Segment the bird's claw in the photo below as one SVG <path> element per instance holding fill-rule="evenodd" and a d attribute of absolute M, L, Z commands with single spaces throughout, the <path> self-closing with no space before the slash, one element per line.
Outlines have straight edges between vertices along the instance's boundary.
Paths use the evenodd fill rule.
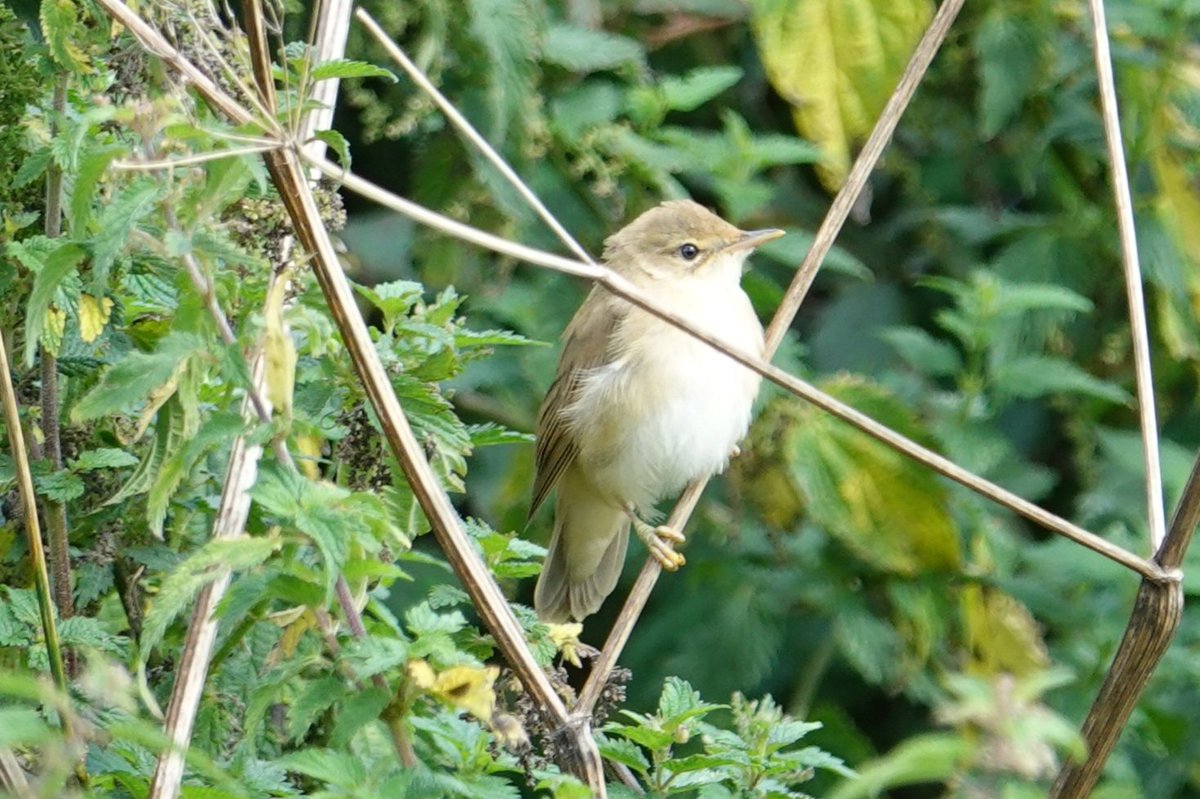
<path fill-rule="evenodd" d="M 646 545 L 652 557 L 667 571 L 675 571 L 686 564 L 685 557 L 674 549 L 675 545 L 683 543 L 686 539 L 682 533 L 674 528 L 664 525 L 653 527 L 632 515 L 634 526 L 638 536 Z"/>

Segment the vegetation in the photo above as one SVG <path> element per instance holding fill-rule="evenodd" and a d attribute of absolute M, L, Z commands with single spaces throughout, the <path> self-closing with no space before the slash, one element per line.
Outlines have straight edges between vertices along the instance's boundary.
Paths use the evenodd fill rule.
<path fill-rule="evenodd" d="M 50 548 L 70 546 L 70 585 L 56 596 L 72 690 L 53 688 L 11 449 L 0 456 L 0 776 L 25 769 L 33 796 L 146 797 L 193 607 L 225 567 L 232 572 L 183 781 L 187 797 L 588 795 L 555 761 L 555 733 L 514 679 L 448 566 L 379 424 L 249 135 L 210 108 L 89 0 L 46 0 L 0 7 L 0 312 Z M 767 388 L 743 454 L 708 490 L 689 530 L 688 567 L 660 582 L 601 705 L 600 750 L 654 797 L 902 796 L 1042 797 L 1063 759 L 1084 756 L 1077 730 L 1123 632 L 1138 581 L 1129 572 L 942 479 L 794 397 Z M 1088 28 L 1082 7 L 1043 0 L 998 0 L 964 9 L 774 362 L 911 438 L 1126 548 L 1142 553 L 1148 539 L 1129 327 Z M 774 312 L 820 220 L 933 10 L 926 0 L 843 4 L 827 0 L 644 0 L 638 3 L 421 0 L 364 4 L 593 254 L 621 223 L 666 197 L 692 195 L 743 227 L 783 226 L 790 235 L 762 249 L 744 282 L 764 320 Z M 321 184 L 323 222 L 339 232 L 377 351 L 425 453 L 515 610 L 537 657 L 565 692 L 619 608 L 614 600 L 580 632 L 538 624 L 528 604 L 549 522 L 526 525 L 534 413 L 553 372 L 556 339 L 588 287 L 423 228 Z M 1108 9 L 1151 323 L 1167 508 L 1177 499 L 1197 450 L 1200 271 L 1200 7 L 1180 1 L 1113 0 Z M 280 118 L 293 124 L 318 78 L 345 79 L 331 149 L 358 172 L 426 206 L 515 240 L 553 250 L 558 244 L 521 199 L 408 81 L 393 78 L 381 48 L 355 25 L 347 61 L 317 64 L 306 46 L 308 4 L 290 3 L 280 27 Z M 1114 798 L 1200 796 L 1200 617 L 1188 613 L 1094 794 Z M 138 10 L 235 97 L 253 83 L 243 39 L 223 33 L 200 0 L 155 0 Z M 212 539 L 235 438 L 263 449 L 243 537 Z M 264 423 L 242 408 L 264 345 L 274 415 Z M 366 626 L 358 637 L 337 598 L 343 581 Z M 45 190 L 61 181 L 61 236 Z M 1188 598 L 1200 592 L 1194 553 L 1184 571 Z M 624 586 L 645 553 L 633 546 Z M 633 795 L 614 778 L 609 795 Z"/>

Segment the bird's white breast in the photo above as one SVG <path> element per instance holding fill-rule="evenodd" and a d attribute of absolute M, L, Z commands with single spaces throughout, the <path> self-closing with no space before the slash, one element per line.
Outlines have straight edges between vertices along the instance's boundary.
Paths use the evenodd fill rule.
<path fill-rule="evenodd" d="M 591 430 L 591 435 L 580 435 L 579 463 L 597 487 L 618 502 L 631 502 L 645 510 L 663 496 L 677 492 L 688 482 L 723 469 L 734 446 L 744 437 L 750 422 L 752 405 L 760 382 L 760 376 L 688 334 L 635 308 L 619 330 L 621 358 L 589 375 L 567 414 L 576 433 Z M 763 346 L 762 328 L 737 280 L 741 263 L 731 277 L 676 281 L 651 290 L 661 302 L 744 353 L 761 354 Z"/>

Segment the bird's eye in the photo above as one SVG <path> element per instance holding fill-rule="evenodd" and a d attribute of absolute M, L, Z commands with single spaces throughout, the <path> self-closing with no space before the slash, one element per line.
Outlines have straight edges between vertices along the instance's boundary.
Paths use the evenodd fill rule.
<path fill-rule="evenodd" d="M 700 251 L 697 245 L 689 242 L 680 246 L 678 250 L 680 257 L 687 261 L 692 261 L 698 256 Z"/>

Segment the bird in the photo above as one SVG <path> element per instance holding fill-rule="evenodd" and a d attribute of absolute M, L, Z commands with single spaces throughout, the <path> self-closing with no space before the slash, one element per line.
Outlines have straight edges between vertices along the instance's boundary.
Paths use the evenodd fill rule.
<path fill-rule="evenodd" d="M 685 563 L 674 547 L 685 540 L 681 531 L 653 523 L 656 502 L 679 491 L 690 482 L 722 471 L 748 429 L 761 377 L 724 353 L 595 284 L 567 327 L 556 375 L 539 410 L 536 428 L 536 464 L 530 518 L 555 490 L 553 531 L 534 595 L 535 612 L 546 624 L 581 620 L 597 611 L 616 584 L 623 566 L 631 527 L 663 568 L 674 571 Z M 746 259 L 755 248 L 785 233 L 777 229 L 743 231 L 692 200 L 671 200 L 646 211 L 605 241 L 603 262 L 668 309 L 736 349 L 760 357 L 764 352 L 763 328 L 740 282 Z"/>

